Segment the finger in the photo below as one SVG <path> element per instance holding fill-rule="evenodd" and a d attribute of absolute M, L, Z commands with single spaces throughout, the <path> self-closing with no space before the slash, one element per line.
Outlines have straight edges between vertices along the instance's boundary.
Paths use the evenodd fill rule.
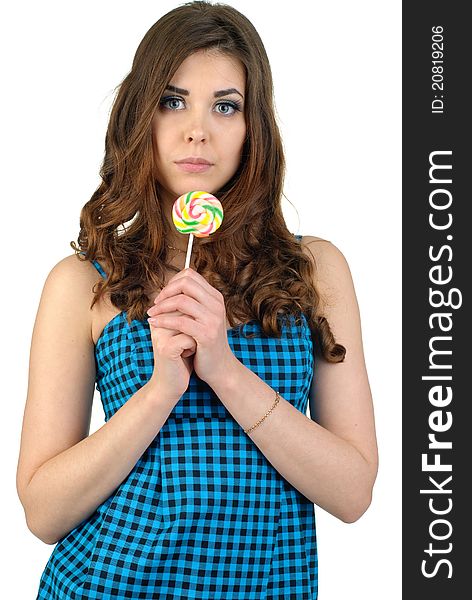
<path fill-rule="evenodd" d="M 156 294 L 154 298 L 153 303 L 157 302 L 162 292 L 170 283 L 176 279 L 181 277 L 183 273 L 184 273 L 188 270 L 193 270 L 189 268 L 190 269 L 185 269 L 173 275 L 161 290 L 161 291 Z"/>
<path fill-rule="evenodd" d="M 167 297 L 186 290 L 181 288 L 184 283 L 193 287 L 185 288 L 188 290 L 193 289 L 197 290 L 201 289 L 212 296 L 213 298 L 218 299 L 221 293 L 208 283 L 205 278 L 191 268 L 188 268 L 176 274 L 168 283 L 158 295 L 155 300 L 155 302 L 159 299 Z M 199 286 L 194 288 L 194 285 Z M 190 292 L 189 295 L 193 295 Z M 196 297 L 197 300 L 200 299 Z"/>
<path fill-rule="evenodd" d="M 194 339 L 180 332 L 179 334 L 173 337 L 169 341 L 170 345 L 168 349 L 171 357 L 175 358 L 184 357 L 183 354 L 187 357 L 196 353 L 196 343 Z"/>
<path fill-rule="evenodd" d="M 202 286 L 206 286 L 210 289 L 213 289 L 206 279 L 199 273 L 193 269 L 189 267 L 180 271 L 173 276 L 169 281 L 169 283 L 182 277 L 189 277 L 199 282 Z"/>
<path fill-rule="evenodd" d="M 193 298 L 184 294 L 178 294 L 176 295 L 165 299 L 159 302 L 148 310 L 147 314 L 152 317 L 161 314 L 177 311 L 192 317 L 197 320 L 203 321 L 208 316 L 209 310 L 205 306 L 198 302 Z"/>
<path fill-rule="evenodd" d="M 154 316 L 151 315 L 147 320 L 152 330 L 158 329 L 164 329 L 168 332 L 175 334 L 180 334 L 181 332 L 176 329 L 172 329 L 167 327 L 160 327 L 157 323 L 157 321 L 154 321 Z M 172 311 L 168 313 L 171 316 L 181 316 L 184 314 L 180 311 Z"/>
<path fill-rule="evenodd" d="M 159 328 L 161 328 L 156 325 L 156 323 L 152 321 L 153 317 L 149 317 L 147 320 L 151 330 L 151 332 Z M 174 329 L 166 328 L 162 327 L 161 329 L 164 329 L 169 333 L 176 335 L 180 333 L 178 330 Z M 179 311 L 174 311 L 176 312 L 172 313 L 175 316 L 181 316 L 183 313 Z"/>
<path fill-rule="evenodd" d="M 196 340 L 201 338 L 202 330 L 202 325 L 190 317 L 184 316 L 174 316 L 166 314 L 160 314 L 157 320 L 153 317 L 147 320 L 150 324 L 159 328 L 164 328 L 172 330 L 176 330 L 189 336 Z"/>
<path fill-rule="evenodd" d="M 215 310 L 221 303 L 219 296 L 221 296 L 219 292 L 212 287 L 210 293 L 207 288 L 203 287 L 200 283 L 189 277 L 181 277 L 168 284 L 155 299 L 154 304 L 158 304 L 165 299 L 182 293 L 193 298 L 204 306 L 209 306 L 210 309 Z"/>

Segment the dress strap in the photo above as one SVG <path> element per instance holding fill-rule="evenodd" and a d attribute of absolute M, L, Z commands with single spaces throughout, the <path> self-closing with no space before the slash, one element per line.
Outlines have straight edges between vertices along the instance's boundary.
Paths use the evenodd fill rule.
<path fill-rule="evenodd" d="M 106 274 L 105 272 L 98 261 L 94 260 L 91 261 L 91 262 L 95 267 L 103 278 L 106 278 Z"/>
<path fill-rule="evenodd" d="M 91 263 L 97 270 L 103 278 L 106 278 L 106 274 L 105 272 L 98 261 L 94 260 L 91 261 Z M 80 250 L 79 254 L 85 255 L 85 252 L 81 251 Z"/>

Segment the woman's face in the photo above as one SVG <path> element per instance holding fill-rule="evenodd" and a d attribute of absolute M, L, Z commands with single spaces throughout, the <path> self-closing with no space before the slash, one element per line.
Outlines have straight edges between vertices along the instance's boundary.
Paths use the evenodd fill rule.
<path fill-rule="evenodd" d="M 246 124 L 244 114 L 245 76 L 243 64 L 237 59 L 213 52 L 198 51 L 184 60 L 172 78 L 161 99 L 152 121 L 153 149 L 158 182 L 165 200 L 173 202 L 179 196 L 190 191 L 200 190 L 214 193 L 230 180 L 238 168 L 246 135 Z M 211 165 L 197 165 L 177 162 L 187 158 L 202 158 L 208 160 Z"/>

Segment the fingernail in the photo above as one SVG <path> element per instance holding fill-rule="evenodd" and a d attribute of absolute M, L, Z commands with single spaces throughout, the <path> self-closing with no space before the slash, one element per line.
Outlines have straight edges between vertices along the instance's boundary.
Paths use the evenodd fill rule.
<path fill-rule="evenodd" d="M 150 324 L 155 325 L 157 325 L 157 318 L 148 318 L 147 320 Z"/>

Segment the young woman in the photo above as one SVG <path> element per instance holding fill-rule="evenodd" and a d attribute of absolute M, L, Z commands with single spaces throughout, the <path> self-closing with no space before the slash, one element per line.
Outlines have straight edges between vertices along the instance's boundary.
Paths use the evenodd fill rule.
<path fill-rule="evenodd" d="M 177 598 L 226 599 L 317 598 L 318 576 L 314 503 L 347 523 L 357 520 L 368 508 L 377 471 L 377 452 L 371 395 L 363 355 L 359 312 L 349 268 L 340 250 L 331 242 L 310 236 L 294 236 L 288 231 L 280 208 L 285 166 L 281 140 L 274 115 L 271 72 L 264 47 L 252 24 L 231 6 L 193 1 L 166 14 L 149 29 L 137 50 L 131 70 L 119 87 L 108 126 L 101 185 L 82 209 L 78 245 L 71 243 L 75 252 L 55 265 L 46 279 L 33 332 L 29 380 L 16 484 L 30 530 L 46 544 L 57 544 L 41 576 L 38 599 Z M 187 238 L 175 230 L 171 216 L 173 202 L 180 194 L 200 189 L 216 195 L 224 207 L 223 225 L 208 238 L 195 238 L 190 269 L 183 269 Z M 100 392 L 107 423 L 89 436 L 92 400 L 95 385 Z"/>

